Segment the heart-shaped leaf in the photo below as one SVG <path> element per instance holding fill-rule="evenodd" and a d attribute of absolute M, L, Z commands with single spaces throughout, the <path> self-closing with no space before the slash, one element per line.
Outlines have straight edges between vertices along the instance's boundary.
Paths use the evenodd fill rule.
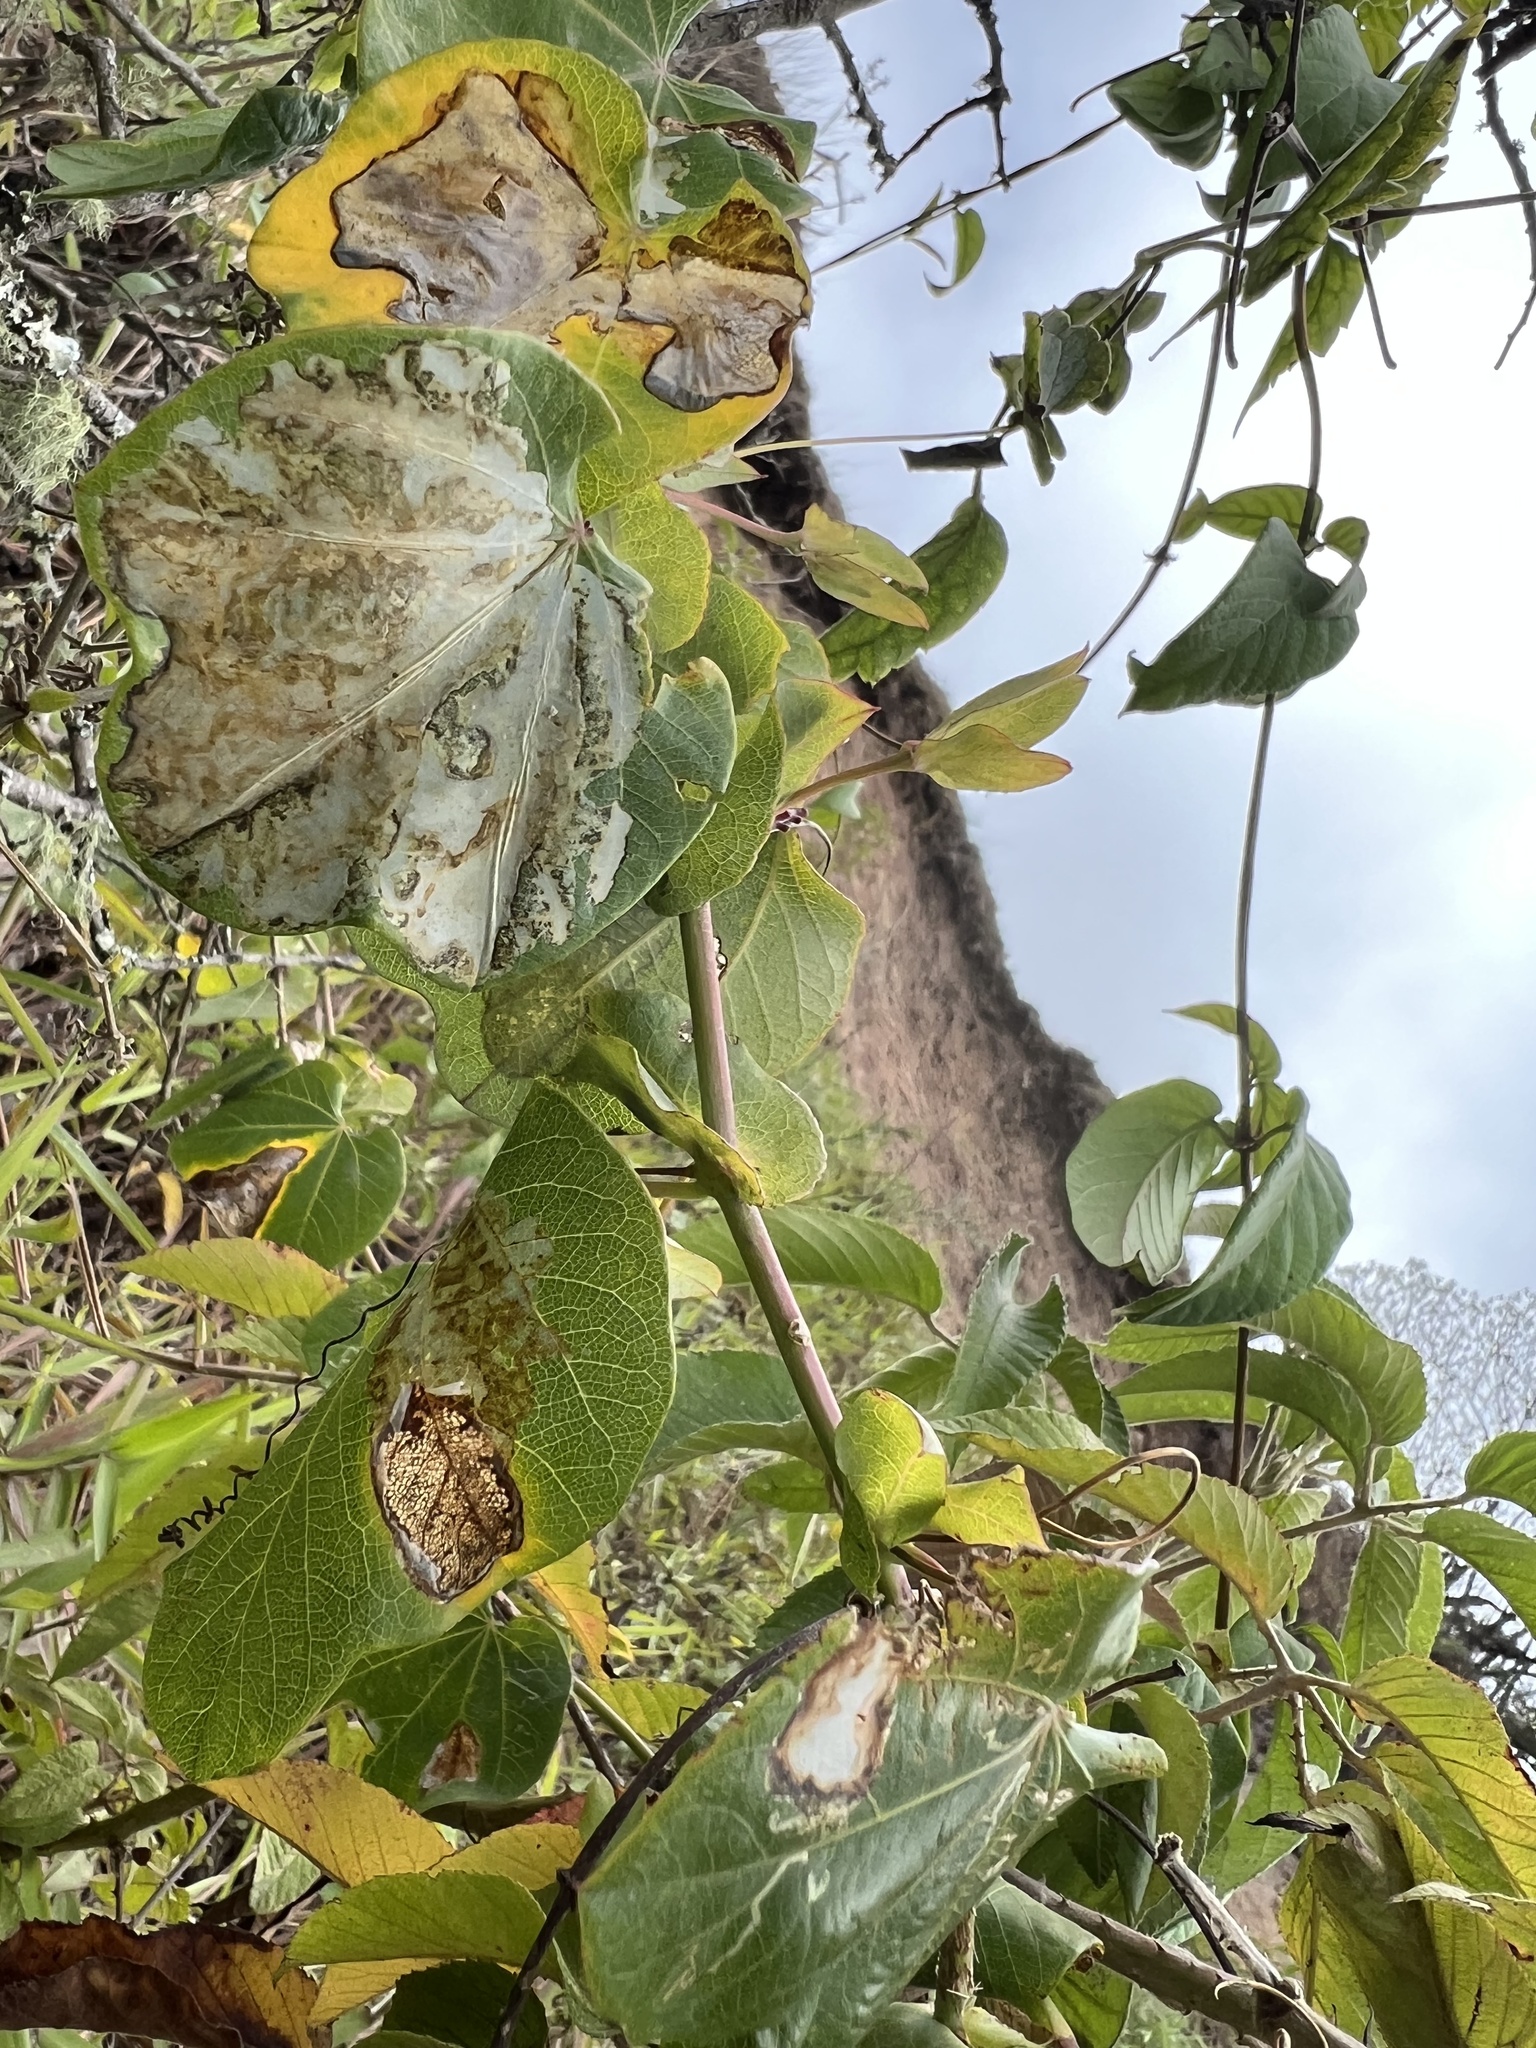
<path fill-rule="evenodd" d="M 729 748 L 698 749 L 698 719 L 729 714 L 718 675 L 653 695 L 637 623 L 644 586 L 582 532 L 573 497 L 576 462 L 613 424 L 600 394 L 548 349 L 517 334 L 407 338 L 382 326 L 295 336 L 239 356 L 155 413 L 80 485 L 76 500 L 93 572 L 128 612 L 138 660 L 107 715 L 100 756 L 107 802 L 130 845 L 186 902 L 246 930 L 299 931 L 346 922 L 373 928 L 421 972 L 460 984 L 533 961 L 602 927 L 649 888 L 703 824 L 729 773 Z"/>

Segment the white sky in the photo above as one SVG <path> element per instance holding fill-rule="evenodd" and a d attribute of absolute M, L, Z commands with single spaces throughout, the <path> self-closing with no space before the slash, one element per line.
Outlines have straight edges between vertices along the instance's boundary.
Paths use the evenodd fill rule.
<path fill-rule="evenodd" d="M 1358 513 L 1372 527 L 1360 639 L 1346 662 L 1279 708 L 1266 801 L 1254 924 L 1253 1005 L 1313 1103 L 1313 1132 L 1337 1152 L 1355 1196 L 1350 1259 L 1419 1257 L 1474 1288 L 1498 1292 L 1536 1284 L 1531 1057 L 1536 1008 L 1536 727 L 1529 642 L 1536 320 L 1500 374 L 1492 367 L 1529 283 L 1518 207 L 1413 223 L 1375 270 L 1397 372 L 1383 367 L 1365 308 L 1322 363 L 1325 518 Z M 1097 660 L 1087 701 L 1057 742 L 1076 772 L 1042 793 L 967 798 L 1017 982 L 1052 1032 L 1088 1052 L 1117 1092 L 1182 1072 L 1232 1093 L 1230 1041 L 1163 1012 L 1191 1001 L 1231 997 L 1232 901 L 1257 713 L 1217 708 L 1121 719 L 1127 650 L 1149 659 L 1235 570 L 1242 544 L 1208 532 L 1186 546 L 1120 641 Z M 1021 316 L 1123 278 L 1138 247 L 1199 224 L 1193 180 L 1125 131 L 979 205 L 989 236 L 979 271 L 949 298 L 929 297 L 924 257 L 901 244 L 825 276 L 806 348 L 819 434 L 981 430 L 1000 396 L 987 357 L 1018 348 Z M 929 660 L 954 701 L 1096 639 L 1130 592 L 1166 521 L 1192 434 L 1206 329 L 1146 358 L 1212 288 L 1215 259 L 1197 252 L 1163 275 L 1170 303 L 1158 326 L 1132 344 L 1138 362 L 1127 399 L 1107 420 L 1084 410 L 1062 422 L 1069 457 L 1042 491 L 1018 441 L 985 490 L 1012 543 L 1008 575 L 990 607 Z M 1067 8 L 998 0 L 1015 102 L 1007 113 L 1011 163 L 1039 157 L 1108 116 L 1102 95 L 1069 114 L 1071 98 L 1106 74 L 1173 49 L 1182 23 L 1180 0 L 1077 0 Z M 815 32 L 777 38 L 774 65 L 791 109 L 823 120 L 848 204 L 814 215 L 813 263 L 909 218 L 936 189 L 980 184 L 992 171 L 986 115 L 967 116 L 877 194 L 831 50 Z M 985 51 L 964 0 L 883 0 L 844 23 L 897 149 L 975 86 Z M 1305 407 L 1294 371 L 1233 438 L 1235 416 L 1286 314 L 1284 290 L 1241 316 L 1238 373 L 1225 377 L 1201 481 L 1207 492 L 1305 477 Z M 824 451 L 847 512 L 910 548 L 934 532 L 969 486 L 966 475 L 910 476 L 894 447 Z M 1509 177 L 1465 90 L 1452 164 L 1435 198 L 1505 191 Z M 1504 94 L 1512 132 L 1529 137 L 1535 81 L 1515 73 Z M 1225 157 L 1200 174 L 1208 188 L 1225 183 Z"/>

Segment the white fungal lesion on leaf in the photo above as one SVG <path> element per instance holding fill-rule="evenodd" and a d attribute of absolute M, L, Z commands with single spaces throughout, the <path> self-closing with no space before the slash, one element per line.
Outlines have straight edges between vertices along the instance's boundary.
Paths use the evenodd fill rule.
<path fill-rule="evenodd" d="M 157 619 L 169 642 L 164 664 L 125 701 L 126 747 L 108 776 L 134 837 L 184 896 L 221 900 L 246 929 L 295 932 L 348 921 L 383 923 L 426 972 L 467 986 L 541 942 L 564 940 L 578 911 L 610 893 L 631 823 L 614 796 L 592 796 L 633 747 L 648 687 L 632 592 L 604 582 L 578 551 L 579 528 L 556 514 L 523 432 L 502 417 L 507 365 L 448 339 L 405 342 L 367 371 L 325 354 L 271 362 L 264 384 L 229 412 L 198 412 L 174 425 L 158 460 L 126 478 L 104 504 L 101 524 L 114 589 L 134 611 Z"/>
<path fill-rule="evenodd" d="M 836 1817 L 866 1795 L 883 1759 L 899 1686 L 911 1667 L 907 1648 L 877 1620 L 867 1620 L 808 1680 L 798 1705 L 768 1756 L 769 1789 L 792 1803 L 791 1826 L 801 1819 L 816 1823 Z"/>

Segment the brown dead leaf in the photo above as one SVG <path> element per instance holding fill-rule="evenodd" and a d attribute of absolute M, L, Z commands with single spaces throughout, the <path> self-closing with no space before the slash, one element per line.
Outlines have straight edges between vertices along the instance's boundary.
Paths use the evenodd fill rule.
<path fill-rule="evenodd" d="M 809 1679 L 798 1706 L 770 1754 L 769 1773 L 771 1788 L 809 1809 L 849 1805 L 865 1795 L 883 1758 L 898 1685 L 907 1663 L 899 1643 L 876 1622 L 868 1622 Z"/>
<path fill-rule="evenodd" d="M 93 1915 L 77 1925 L 28 1922 L 0 1947 L 0 2029 L 65 2028 L 96 2034 L 128 2034 L 182 2044 L 182 2048 L 325 2048 L 330 2030 L 312 2023 L 317 1986 L 300 1972 L 279 1977 L 283 1951 L 252 1936 L 179 1925 L 142 1936 L 116 1921 Z"/>

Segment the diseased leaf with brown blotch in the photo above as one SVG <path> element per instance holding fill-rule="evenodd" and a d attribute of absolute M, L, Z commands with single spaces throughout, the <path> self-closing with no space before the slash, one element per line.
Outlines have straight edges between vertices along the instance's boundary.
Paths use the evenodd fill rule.
<path fill-rule="evenodd" d="M 384 934 L 415 970 L 459 986 L 527 965 L 601 928 L 647 890 L 706 821 L 730 768 L 678 766 L 675 717 L 654 696 L 639 622 L 647 588 L 583 531 L 573 500 L 576 465 L 613 427 L 601 394 L 549 350 L 521 336 L 456 334 L 414 339 L 380 326 L 285 340 L 239 356 L 153 415 L 80 485 L 76 503 L 96 576 L 130 614 L 136 666 L 109 712 L 100 751 L 105 793 L 119 827 L 156 876 L 205 914 L 251 931 L 302 931 L 347 922 Z"/>
<path fill-rule="evenodd" d="M 413 1384 L 401 1388 L 374 1446 L 372 1468 L 375 1494 L 407 1574 L 420 1590 L 442 1601 L 456 1599 L 484 1578 L 501 1556 L 521 1547 L 524 1526 L 521 1496 L 490 1434 L 479 1420 L 474 1402 L 464 1395 L 437 1395 Z"/>
<path fill-rule="evenodd" d="M 0 1949 L 0 2028 L 56 2028 L 169 2040 L 190 2048 L 324 2048 L 330 2030 L 309 2025 L 318 1987 L 299 1972 L 279 1976 L 285 1952 L 251 1935 L 182 1925 L 140 1935 L 117 1921 L 94 1915 L 77 1924 L 27 1922 Z"/>
<path fill-rule="evenodd" d="M 282 300 L 290 329 L 360 320 L 515 330 L 555 342 L 588 369 L 616 403 L 623 446 L 598 459 L 588 502 L 611 503 L 620 471 L 628 489 L 739 438 L 778 401 L 789 381 L 791 334 L 810 308 L 806 270 L 781 218 L 744 179 L 702 206 L 670 200 L 672 212 L 650 218 L 652 137 L 639 97 L 620 77 L 583 52 L 533 40 L 463 43 L 393 72 L 358 98 L 321 159 L 279 193 L 251 244 L 251 275 Z"/>

